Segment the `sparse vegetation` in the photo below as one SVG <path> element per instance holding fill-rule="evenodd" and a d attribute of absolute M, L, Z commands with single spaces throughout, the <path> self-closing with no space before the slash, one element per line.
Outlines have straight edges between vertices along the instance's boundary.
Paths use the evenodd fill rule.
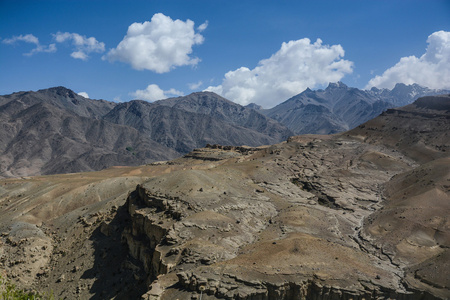
<path fill-rule="evenodd" d="M 134 152 L 135 149 L 133 147 L 129 146 L 125 148 L 127 149 L 126 150 L 132 154 L 132 155 L 136 155 L 135 150 Z"/>
<path fill-rule="evenodd" d="M 0 276 L 0 300 L 55 300 L 53 293 L 48 294 L 41 294 L 34 292 L 28 292 L 24 290 L 19 288 L 14 284 L 13 284 L 6 279 Z"/>

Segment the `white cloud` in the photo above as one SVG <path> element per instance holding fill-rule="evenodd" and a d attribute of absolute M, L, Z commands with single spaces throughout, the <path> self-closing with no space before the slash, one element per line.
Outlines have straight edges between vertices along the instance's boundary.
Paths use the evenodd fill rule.
<path fill-rule="evenodd" d="M 164 99 L 175 96 L 183 96 L 184 94 L 183 92 L 173 89 L 173 88 L 169 90 L 165 91 L 161 89 L 158 85 L 154 84 L 149 84 L 145 90 L 137 90 L 130 94 L 133 96 L 137 99 L 150 101 L 154 101 Z"/>
<path fill-rule="evenodd" d="M 188 86 L 190 90 L 197 90 L 203 83 L 204 82 L 200 81 L 196 83 L 189 83 Z"/>
<path fill-rule="evenodd" d="M 430 35 L 427 40 L 428 46 L 425 53 L 419 59 L 416 56 L 402 57 L 399 62 L 392 67 L 388 69 L 380 76 L 376 76 L 370 80 L 365 88 L 368 89 L 374 86 L 380 88 L 393 88 L 396 83 L 412 84 L 414 83 L 431 88 L 440 89 L 450 89 L 450 32 L 442 31 L 438 31 Z"/>
<path fill-rule="evenodd" d="M 74 51 L 76 52 L 72 52 L 70 56 L 76 59 L 87 60 L 88 56 L 87 54 L 81 51 Z"/>
<path fill-rule="evenodd" d="M 199 28 L 197 28 L 199 32 L 201 32 L 205 30 L 208 26 L 209 22 L 207 21 L 204 22 L 204 23 L 199 26 L 197 27 Z"/>
<path fill-rule="evenodd" d="M 192 47 L 198 44 L 202 44 L 204 40 L 203 36 L 194 30 L 194 22 L 190 20 L 185 21 L 177 20 L 173 20 L 169 17 L 161 13 L 156 13 L 152 18 L 150 22 L 138 23 L 133 23 L 129 27 L 126 35 L 116 48 L 110 50 L 103 58 L 112 62 L 116 60 L 131 64 L 134 69 L 141 70 L 150 70 L 159 73 L 163 73 L 168 72 L 175 67 L 187 65 L 196 65 L 200 60 L 199 58 L 191 57 Z M 198 30 L 201 31 L 207 27 L 207 23 L 201 24 Z"/>
<path fill-rule="evenodd" d="M 12 38 L 3 40 L 3 43 L 9 44 L 13 44 L 18 41 L 23 41 L 28 43 L 32 43 L 38 45 L 39 45 L 39 41 L 38 38 L 31 34 L 25 34 L 27 35 L 13 36 Z"/>
<path fill-rule="evenodd" d="M 39 52 L 44 52 L 49 53 L 56 52 L 57 49 L 54 43 L 47 46 L 41 45 L 38 39 L 38 38 L 31 34 L 27 34 L 25 35 L 13 36 L 12 38 L 8 39 L 4 39 L 2 42 L 6 44 L 14 44 L 19 41 L 23 41 L 24 42 L 34 44 L 36 47 L 29 52 L 28 53 L 24 53 L 24 55 L 29 56 Z"/>
<path fill-rule="evenodd" d="M 281 49 L 274 54 L 270 58 L 261 60 L 254 69 L 243 67 L 226 73 L 221 85 L 208 87 L 206 90 L 212 91 L 240 104 L 245 105 L 253 102 L 268 108 L 273 106 L 303 91 L 308 87 L 313 88 L 320 85 L 341 80 L 347 74 L 352 73 L 353 63 L 343 59 L 344 51 L 340 45 L 324 46 L 319 38 L 314 44 L 307 38 L 282 43 Z"/>
<path fill-rule="evenodd" d="M 105 51 L 105 43 L 97 41 L 93 36 L 88 38 L 77 33 L 59 32 L 53 35 L 55 39 L 58 43 L 62 43 L 71 40 L 74 47 L 75 47 L 75 51 L 71 53 L 71 57 L 77 59 L 86 60 L 90 57 L 88 54 L 93 52 L 97 53 L 101 53 Z"/>
<path fill-rule="evenodd" d="M 85 98 L 89 98 L 89 95 L 85 92 L 81 92 L 77 93 L 77 94 Z"/>

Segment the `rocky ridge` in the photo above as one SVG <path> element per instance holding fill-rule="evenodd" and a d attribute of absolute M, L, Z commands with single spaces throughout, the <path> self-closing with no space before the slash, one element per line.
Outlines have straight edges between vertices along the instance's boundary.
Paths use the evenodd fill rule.
<path fill-rule="evenodd" d="M 150 103 L 143 101 L 132 101 L 118 105 L 103 118 L 108 121 L 114 123 L 132 127 L 164 146 L 175 150 L 181 155 L 189 152 L 195 148 L 202 147 L 209 143 L 215 143 L 228 144 L 237 146 L 241 145 L 258 146 L 276 143 L 286 139 L 292 134 L 287 128 L 257 112 L 240 106 L 209 92 L 202 92 L 183 97 L 171 99 Z M 170 100 L 171 105 L 166 104 Z"/>
<path fill-rule="evenodd" d="M 251 129 L 257 132 L 266 134 L 278 141 L 283 141 L 293 134 L 289 129 L 272 119 L 267 117 L 252 107 L 244 107 L 226 99 L 212 92 L 203 92 L 199 93 L 193 93 L 187 96 L 167 99 L 154 102 L 158 105 L 167 106 L 212 117 L 213 119 L 220 120 L 246 128 Z M 239 145 L 245 145 L 256 146 L 257 144 L 249 140 Z"/>

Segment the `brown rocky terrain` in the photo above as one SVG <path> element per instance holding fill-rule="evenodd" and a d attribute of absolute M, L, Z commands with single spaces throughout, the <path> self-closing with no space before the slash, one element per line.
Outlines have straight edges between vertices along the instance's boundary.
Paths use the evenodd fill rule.
<path fill-rule="evenodd" d="M 198 149 L 179 159 L 137 167 L 118 167 L 96 172 L 8 179 L 0 180 L 0 268 L 2 275 L 26 288 L 53 292 L 57 298 L 76 299 L 391 299 L 448 299 L 450 295 L 450 183 L 450 95 L 421 99 L 409 106 L 390 110 L 351 131 L 331 136 L 309 135 L 293 137 L 282 143 L 263 147 L 237 147 L 213 145 Z"/>

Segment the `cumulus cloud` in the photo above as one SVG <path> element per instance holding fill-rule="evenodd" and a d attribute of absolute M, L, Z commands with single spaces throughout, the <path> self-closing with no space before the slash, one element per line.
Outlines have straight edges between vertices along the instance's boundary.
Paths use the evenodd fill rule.
<path fill-rule="evenodd" d="M 58 32 L 53 35 L 55 39 L 58 43 L 63 43 L 67 41 L 72 41 L 72 45 L 75 47 L 75 51 L 71 53 L 71 57 L 76 59 L 87 60 L 89 57 L 89 53 L 95 52 L 96 53 L 101 53 L 105 51 L 105 43 L 97 41 L 93 36 L 88 38 L 77 33 L 62 32 Z"/>
<path fill-rule="evenodd" d="M 154 101 L 164 99 L 175 96 L 183 96 L 184 94 L 183 92 L 173 89 L 173 88 L 169 90 L 165 91 L 161 89 L 158 85 L 154 84 L 149 84 L 145 90 L 137 90 L 130 94 L 133 96 L 137 99 L 150 101 Z"/>
<path fill-rule="evenodd" d="M 393 88 L 396 83 L 412 84 L 414 83 L 431 88 L 438 89 L 450 89 L 450 32 L 442 31 L 431 33 L 427 40 L 428 46 L 425 53 L 419 58 L 415 56 L 402 57 L 399 62 L 392 67 L 388 69 L 380 76 L 376 76 L 370 80 L 366 87 L 367 90 L 372 87 L 385 88 Z"/>
<path fill-rule="evenodd" d="M 19 41 L 30 43 L 35 45 L 35 48 L 30 51 L 31 52 L 25 53 L 24 54 L 24 55 L 29 56 L 39 52 L 45 52 L 49 53 L 56 52 L 57 49 L 54 43 L 47 46 L 41 45 L 38 38 L 31 34 L 27 34 L 25 35 L 13 36 L 12 38 L 8 39 L 4 39 L 2 42 L 6 44 L 14 44 Z"/>
<path fill-rule="evenodd" d="M 77 94 L 85 98 L 89 98 L 89 95 L 85 92 L 81 92 L 77 93 Z"/>
<path fill-rule="evenodd" d="M 193 45 L 203 44 L 204 38 L 201 34 L 195 32 L 194 26 L 194 22 L 190 20 L 185 21 L 177 20 L 173 20 L 169 17 L 161 13 L 156 13 L 152 18 L 150 22 L 138 23 L 133 23 L 129 27 L 126 35 L 116 48 L 111 49 L 103 58 L 112 62 L 117 60 L 130 64 L 134 69 L 141 70 L 150 70 L 159 73 L 163 73 L 168 72 L 175 67 L 187 65 L 196 65 L 201 59 L 191 56 Z M 198 31 L 200 32 L 207 28 L 207 22 L 199 26 Z"/>
<path fill-rule="evenodd" d="M 261 60 L 255 68 L 242 67 L 226 73 L 221 85 L 208 87 L 206 90 L 215 92 L 242 105 L 246 105 L 253 102 L 268 108 L 273 106 L 303 91 L 308 87 L 313 88 L 320 85 L 341 80 L 345 75 L 352 72 L 353 62 L 341 58 L 345 55 L 343 48 L 339 45 L 323 45 L 319 38 L 314 44 L 308 38 L 282 43 L 281 49 L 269 58 Z"/>

